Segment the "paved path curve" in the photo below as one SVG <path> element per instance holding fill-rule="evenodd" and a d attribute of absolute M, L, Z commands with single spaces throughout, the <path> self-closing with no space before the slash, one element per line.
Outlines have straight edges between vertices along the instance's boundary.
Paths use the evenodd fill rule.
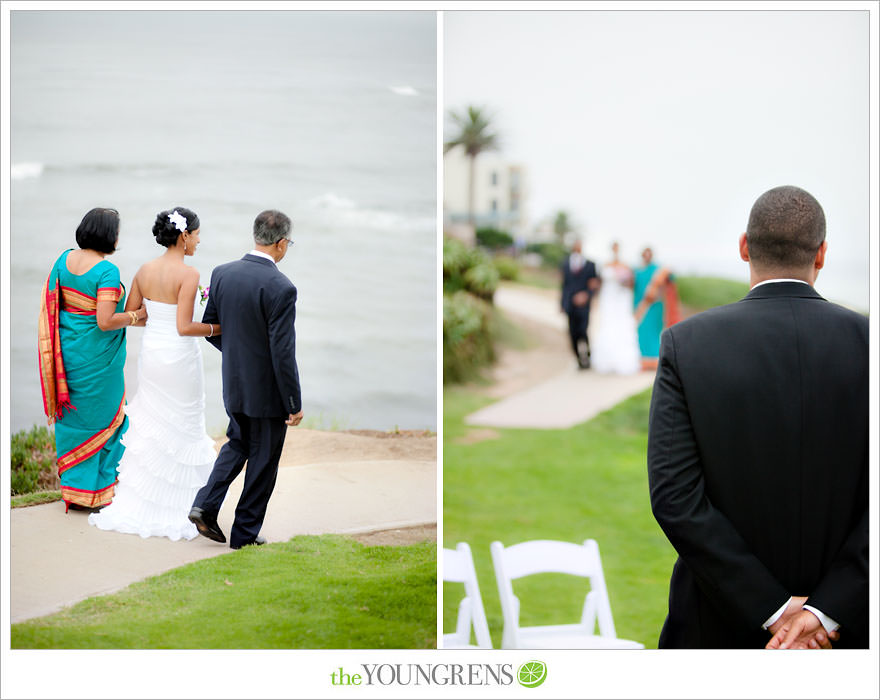
<path fill-rule="evenodd" d="M 466 417 L 465 424 L 476 426 L 518 428 L 566 429 L 592 418 L 599 413 L 612 407 L 623 400 L 653 385 L 654 371 L 645 371 L 632 375 L 604 375 L 591 370 L 578 370 L 573 355 L 570 365 L 561 369 L 557 376 L 490 405 Z M 538 322 L 567 334 L 567 320 L 559 305 L 558 294 L 543 290 L 535 290 L 519 285 L 502 285 L 496 292 L 494 304 L 510 314 Z M 594 306 L 591 312 L 590 330 L 591 338 L 602 321 Z"/>
<path fill-rule="evenodd" d="M 200 559 L 233 553 L 228 547 L 201 537 L 173 542 L 165 538 L 148 538 L 100 530 L 87 524 L 87 513 L 71 511 L 66 516 L 61 502 L 11 510 L 10 583 L 10 619 L 13 623 L 48 614 L 89 597 L 119 590 L 134 582 Z M 270 542 L 283 541 L 300 534 L 355 533 L 436 523 L 436 462 L 428 460 L 390 459 L 383 460 L 327 462 L 281 467 L 262 533 Z M 241 474 L 232 486 L 217 520 L 228 537 L 243 479 Z"/>

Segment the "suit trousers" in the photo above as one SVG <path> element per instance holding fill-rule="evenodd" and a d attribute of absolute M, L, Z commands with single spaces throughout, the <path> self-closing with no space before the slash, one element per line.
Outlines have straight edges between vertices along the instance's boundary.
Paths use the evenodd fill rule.
<path fill-rule="evenodd" d="M 568 314 L 569 330 L 570 338 L 574 354 L 580 359 L 578 345 L 581 340 L 586 344 L 586 351 L 589 355 L 589 342 L 587 332 L 590 308 L 589 304 L 581 307 L 572 306 Z"/>
<path fill-rule="evenodd" d="M 193 506 L 201 508 L 207 513 L 217 515 L 231 483 L 239 474 L 246 463 L 245 480 L 235 513 L 235 517 L 230 536 L 230 546 L 237 547 L 252 544 L 259 533 L 263 523 L 269 500 L 275 486 L 280 458 L 287 430 L 285 418 L 257 418 L 238 413 L 229 413 L 228 442 L 221 448 L 207 483 L 197 494 Z"/>

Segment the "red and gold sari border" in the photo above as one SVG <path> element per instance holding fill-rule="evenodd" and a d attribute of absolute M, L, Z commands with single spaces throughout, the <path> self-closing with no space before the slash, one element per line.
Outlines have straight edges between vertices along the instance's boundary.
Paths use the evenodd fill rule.
<path fill-rule="evenodd" d="M 85 507 L 92 508 L 107 505 L 112 502 L 115 487 L 117 482 L 114 483 L 103 489 L 96 491 L 90 491 L 82 489 L 78 489 L 68 486 L 61 486 L 61 494 L 64 501 L 77 504 Z"/>
<path fill-rule="evenodd" d="M 102 287 L 97 290 L 97 302 L 106 301 L 110 301 L 117 304 L 123 293 L 123 289 L 120 287 Z"/>
<path fill-rule="evenodd" d="M 62 417 L 64 408 L 69 410 L 73 408 L 70 402 L 70 396 L 61 351 L 59 327 L 60 286 L 56 278 L 53 286 L 50 289 L 50 282 L 54 275 L 50 275 L 43 287 L 38 322 L 38 354 L 44 410 L 50 424 Z"/>
<path fill-rule="evenodd" d="M 124 407 L 125 403 L 125 395 L 124 392 L 118 409 L 110 425 L 96 434 L 80 445 L 74 448 L 58 458 L 57 463 L 59 476 L 67 470 L 89 458 L 101 450 L 113 434 L 122 424 L 125 419 Z"/>
<path fill-rule="evenodd" d="M 73 287 L 59 285 L 61 289 L 65 296 L 70 295 L 76 298 L 81 298 L 85 300 L 89 300 L 93 301 L 97 298 L 81 291 Z"/>
<path fill-rule="evenodd" d="M 61 286 L 61 296 L 65 310 L 69 307 L 85 310 L 92 310 L 96 309 L 96 298 L 81 292 L 71 287 Z"/>

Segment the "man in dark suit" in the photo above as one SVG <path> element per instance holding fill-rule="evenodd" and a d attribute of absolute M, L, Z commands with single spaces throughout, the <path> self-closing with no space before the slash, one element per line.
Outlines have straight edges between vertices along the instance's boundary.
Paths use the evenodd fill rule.
<path fill-rule="evenodd" d="M 228 441 L 221 449 L 207 483 L 197 494 L 189 517 L 202 535 L 222 543 L 227 541 L 215 520 L 229 487 L 247 462 L 243 488 L 230 534 L 230 548 L 237 549 L 245 545 L 265 543 L 259 533 L 276 480 L 279 460 L 288 426 L 298 425 L 303 418 L 300 385 L 295 355 L 295 316 L 296 288 L 277 266 L 290 246 L 291 219 L 279 211 L 267 210 L 258 215 L 254 224 L 254 249 L 240 260 L 216 267 L 211 277 L 209 297 L 202 322 L 221 324 L 222 334 L 207 339 L 222 352 L 223 403 L 229 416 Z"/>
<path fill-rule="evenodd" d="M 747 229 L 739 241 L 740 255 L 750 266 L 751 290 L 743 300 L 696 315 L 664 331 L 651 403 L 648 455 L 651 503 L 655 517 L 679 555 L 671 577 L 668 616 L 660 636 L 659 647 L 772 648 L 867 647 L 868 626 L 868 321 L 865 317 L 824 300 L 812 286 L 826 258 L 825 219 L 821 206 L 810 194 L 796 187 L 777 187 L 763 194 L 752 207 Z"/>
<path fill-rule="evenodd" d="M 568 318 L 571 343 L 580 368 L 587 369 L 590 365 L 590 351 L 587 333 L 591 300 L 600 283 L 594 262 L 586 259 L 581 252 L 581 241 L 576 241 L 572 247 L 572 251 L 562 264 L 562 292 L 561 305 Z"/>

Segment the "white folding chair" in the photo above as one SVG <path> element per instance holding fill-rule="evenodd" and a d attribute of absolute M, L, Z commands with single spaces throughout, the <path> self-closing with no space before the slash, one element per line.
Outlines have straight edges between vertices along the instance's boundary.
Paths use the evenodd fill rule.
<path fill-rule="evenodd" d="M 559 541 L 543 540 L 528 541 L 505 548 L 500 541 L 490 544 L 504 620 L 502 647 L 521 649 L 589 648 L 610 649 L 643 649 L 643 645 L 634 641 L 617 639 L 596 540 L 588 539 L 581 545 Z M 586 594 L 581 621 L 574 624 L 520 627 L 520 600 L 513 594 L 512 580 L 547 571 L 589 578 L 591 590 Z M 598 621 L 598 635 L 595 629 Z"/>
<path fill-rule="evenodd" d="M 455 550 L 443 548 L 443 581 L 464 583 L 465 596 L 460 602 L 455 633 L 443 634 L 443 648 L 474 648 L 491 649 L 492 645 L 487 622 L 482 602 L 470 548 L 466 542 L 460 542 Z M 472 626 L 477 644 L 470 644 Z"/>

